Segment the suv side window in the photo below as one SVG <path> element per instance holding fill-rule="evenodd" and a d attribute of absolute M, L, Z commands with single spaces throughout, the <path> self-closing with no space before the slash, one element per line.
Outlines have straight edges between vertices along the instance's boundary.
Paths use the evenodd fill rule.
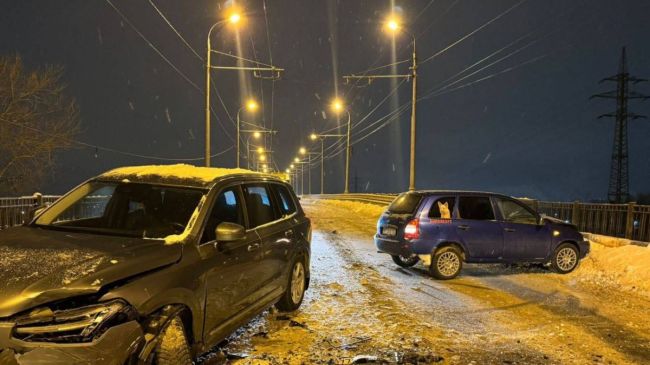
<path fill-rule="evenodd" d="M 496 201 L 503 218 L 505 221 L 513 223 L 530 224 L 537 224 L 537 216 L 531 212 L 526 208 L 522 205 L 514 201 L 506 199 L 498 198 L 497 197 Z"/>
<path fill-rule="evenodd" d="M 221 191 L 215 201 L 209 214 L 205 228 L 201 239 L 201 243 L 213 241 L 216 239 L 216 228 L 220 223 L 225 222 L 235 223 L 244 226 L 243 212 L 239 192 L 239 186 L 234 186 Z"/>
<path fill-rule="evenodd" d="M 273 221 L 279 218 L 276 214 L 270 192 L 267 184 L 253 184 L 243 186 L 244 192 L 244 197 L 246 204 L 248 218 L 250 229 Z"/>
<path fill-rule="evenodd" d="M 440 219 L 451 219 L 453 211 L 455 204 L 455 197 L 442 197 L 433 202 L 429 211 L 429 218 Z"/>
<path fill-rule="evenodd" d="M 286 186 L 278 184 L 273 184 L 272 186 L 276 193 L 277 193 L 279 208 L 283 216 L 291 215 L 296 212 L 296 206 L 292 196 Z"/>
<path fill-rule="evenodd" d="M 458 214 L 460 219 L 478 220 L 494 220 L 495 218 L 491 203 L 489 197 L 475 196 L 459 197 Z"/>

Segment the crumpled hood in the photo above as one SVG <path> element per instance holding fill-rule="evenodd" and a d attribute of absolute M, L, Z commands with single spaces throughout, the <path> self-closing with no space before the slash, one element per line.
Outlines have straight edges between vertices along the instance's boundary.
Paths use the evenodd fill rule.
<path fill-rule="evenodd" d="M 104 285 L 176 262 L 180 259 L 182 252 L 182 245 L 166 245 L 161 241 L 73 232 L 68 232 L 31 227 L 17 227 L 0 231 L 0 318 L 7 317 L 17 313 L 49 302 L 74 296 L 97 293 Z"/>

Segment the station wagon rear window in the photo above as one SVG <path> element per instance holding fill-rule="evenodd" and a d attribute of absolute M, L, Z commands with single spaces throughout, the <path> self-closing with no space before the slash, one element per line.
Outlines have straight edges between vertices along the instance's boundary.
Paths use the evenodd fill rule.
<path fill-rule="evenodd" d="M 421 199 L 421 195 L 417 194 L 409 193 L 403 193 L 396 198 L 391 204 L 388 209 L 389 212 L 397 214 L 406 214 L 413 213 L 419 204 Z"/>

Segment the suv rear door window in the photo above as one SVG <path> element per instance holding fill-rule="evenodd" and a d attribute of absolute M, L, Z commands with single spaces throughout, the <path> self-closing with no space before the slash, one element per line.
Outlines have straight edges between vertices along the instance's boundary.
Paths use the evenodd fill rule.
<path fill-rule="evenodd" d="M 440 219 L 450 219 L 455 205 L 455 197 L 442 197 L 433 202 L 429 211 L 429 218 Z"/>
<path fill-rule="evenodd" d="M 406 214 L 413 213 L 419 204 L 422 195 L 410 193 L 403 193 L 396 198 L 391 204 L 388 209 L 389 212 L 397 214 Z"/>
<path fill-rule="evenodd" d="M 254 228 L 261 225 L 271 222 L 279 218 L 276 214 L 268 187 L 266 184 L 260 184 L 258 185 L 246 185 L 243 187 L 244 191 L 244 196 L 246 203 L 247 212 L 250 228 Z"/>
<path fill-rule="evenodd" d="M 466 196 L 459 199 L 458 212 L 460 219 L 479 220 L 494 220 L 495 218 L 491 203 L 489 197 L 473 196 Z"/>
<path fill-rule="evenodd" d="M 297 210 L 292 196 L 286 186 L 275 184 L 271 185 L 277 194 L 279 206 L 281 212 L 284 216 L 293 214 Z"/>

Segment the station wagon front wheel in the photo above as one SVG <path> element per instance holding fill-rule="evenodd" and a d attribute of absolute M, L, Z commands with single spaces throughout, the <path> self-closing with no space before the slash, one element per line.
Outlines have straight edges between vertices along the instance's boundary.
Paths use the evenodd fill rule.
<path fill-rule="evenodd" d="M 462 255 L 459 249 L 453 246 L 449 246 L 436 250 L 433 256 L 430 268 L 429 269 L 431 275 L 437 279 L 446 280 L 456 277 L 460 272 L 462 268 Z"/>
<path fill-rule="evenodd" d="M 553 256 L 551 264 L 552 270 L 558 273 L 566 274 L 572 271 L 577 267 L 579 259 L 579 254 L 577 248 L 573 245 L 569 243 L 565 243 L 558 246 Z"/>
<path fill-rule="evenodd" d="M 414 266 L 419 261 L 419 257 L 415 254 L 413 254 L 409 256 L 395 255 L 391 255 L 393 261 L 399 266 L 406 268 Z"/>

